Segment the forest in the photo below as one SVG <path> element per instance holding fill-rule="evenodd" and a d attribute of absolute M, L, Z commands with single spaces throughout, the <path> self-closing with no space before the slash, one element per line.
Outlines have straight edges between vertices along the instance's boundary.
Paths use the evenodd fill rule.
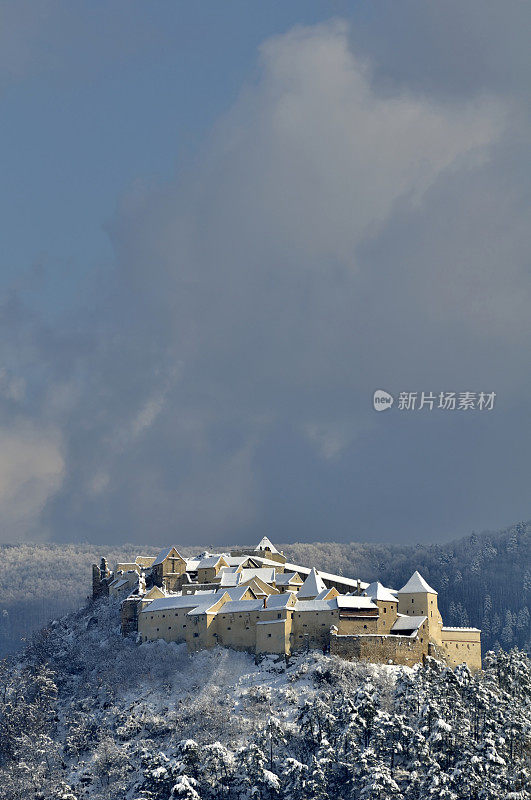
<path fill-rule="evenodd" d="M 416 568 L 439 593 L 439 605 L 445 625 L 472 625 L 481 628 L 483 650 L 517 647 L 531 652 L 531 591 L 530 522 L 521 522 L 502 531 L 476 534 L 442 545 L 401 545 L 333 542 L 281 544 L 271 537 L 292 561 L 367 581 L 378 580 L 390 587 L 401 588 Z M 22 647 L 35 631 L 55 617 L 79 607 L 91 592 L 91 564 L 105 554 L 111 566 L 120 560 L 129 560 L 139 553 L 157 553 L 160 545 L 99 546 L 84 544 L 29 544 L 0 546 L 0 656 Z M 205 551 L 205 546 L 180 548 L 184 555 Z"/>
<path fill-rule="evenodd" d="M 260 658 L 220 647 L 190 655 L 184 645 L 159 641 L 141 644 L 120 635 L 116 601 L 102 599 L 64 617 L 34 636 L 24 651 L 0 661 L 0 793 L 10 800 L 253 800 L 496 800 L 527 800 L 529 773 L 531 663 L 525 653 L 515 648 L 486 654 L 483 673 L 472 675 L 464 664 L 453 671 L 432 660 L 413 668 L 347 662 L 312 651 L 285 659 L 271 656 Z"/>

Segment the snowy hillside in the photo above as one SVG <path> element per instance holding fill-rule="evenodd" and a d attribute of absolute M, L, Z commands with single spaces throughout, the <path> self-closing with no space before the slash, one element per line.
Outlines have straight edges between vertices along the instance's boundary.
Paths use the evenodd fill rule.
<path fill-rule="evenodd" d="M 183 645 L 156 643 L 137 644 L 120 636 L 117 606 L 107 599 L 53 623 L 18 660 L 0 663 L 0 797 L 8 799 L 117 800 L 198 800 L 258 798 L 262 800 L 384 799 L 389 798 L 458 800 L 492 798 L 527 798 L 524 754 L 529 745 L 529 712 L 530 664 L 519 650 L 487 657 L 485 674 L 473 678 L 465 667 L 452 672 L 432 661 L 426 669 L 352 664 L 311 652 L 292 658 L 288 664 L 271 656 L 256 664 L 253 656 L 219 648 L 190 656 Z"/>

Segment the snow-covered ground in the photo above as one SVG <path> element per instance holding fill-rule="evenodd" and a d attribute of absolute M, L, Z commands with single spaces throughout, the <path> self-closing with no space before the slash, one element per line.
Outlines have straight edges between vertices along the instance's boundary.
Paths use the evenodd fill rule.
<path fill-rule="evenodd" d="M 433 661 L 426 669 L 351 663 L 313 651 L 286 660 L 272 656 L 258 660 L 250 654 L 219 648 L 189 655 L 185 645 L 154 642 L 141 644 L 120 635 L 117 603 L 104 600 L 56 621 L 38 637 L 26 655 L 1 670 L 0 717 L 0 797 L 111 800 L 227 799 L 312 800 L 403 797 L 412 799 L 526 798 L 524 763 L 525 743 L 528 733 L 530 666 L 523 653 L 499 654 L 483 676 L 473 677 L 465 667 L 452 672 Z"/>

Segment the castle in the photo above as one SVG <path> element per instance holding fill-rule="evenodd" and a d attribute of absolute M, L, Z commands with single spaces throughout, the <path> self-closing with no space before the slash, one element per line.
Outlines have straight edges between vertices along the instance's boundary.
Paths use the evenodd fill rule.
<path fill-rule="evenodd" d="M 93 598 L 108 595 L 121 598 L 121 624 L 124 635 L 136 633 L 141 642 L 163 639 L 169 642 L 186 642 L 190 651 L 221 645 L 256 653 L 290 654 L 298 650 L 317 647 L 346 659 L 410 665 L 424 661 L 429 654 L 453 666 L 465 662 L 472 670 L 481 669 L 480 629 L 445 627 L 438 609 L 437 593 L 416 571 L 398 592 L 377 582 L 371 584 L 288 562 L 268 538 L 264 537 L 256 547 L 234 549 L 229 552 L 204 553 L 192 558 L 183 557 L 175 547 L 168 547 L 155 557 L 139 556 L 132 563 L 119 563 L 111 573 L 105 559 L 93 567 Z"/>

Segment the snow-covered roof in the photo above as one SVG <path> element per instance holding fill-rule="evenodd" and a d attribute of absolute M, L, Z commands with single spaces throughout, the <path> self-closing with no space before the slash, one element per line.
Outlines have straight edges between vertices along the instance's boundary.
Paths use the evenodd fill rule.
<path fill-rule="evenodd" d="M 208 603 L 213 603 L 214 591 L 205 591 L 186 595 L 172 595 L 162 598 L 155 599 L 140 613 L 151 613 L 168 609 L 177 608 L 191 608 Z"/>
<path fill-rule="evenodd" d="M 372 583 L 364 590 L 365 594 L 373 599 L 378 601 L 397 602 L 397 597 L 387 588 L 383 586 L 380 582 L 377 581 Z"/>
<path fill-rule="evenodd" d="M 480 629 L 473 627 L 469 627 L 455 626 L 451 627 L 447 626 L 443 626 L 442 629 L 444 631 L 462 631 L 481 632 Z"/>
<path fill-rule="evenodd" d="M 164 549 L 158 554 L 153 563 L 152 566 L 156 566 L 163 563 L 170 554 L 174 549 L 180 559 L 182 558 L 174 546 L 171 546 Z"/>
<path fill-rule="evenodd" d="M 282 609 L 295 604 L 294 597 L 292 593 L 288 592 L 288 593 L 273 595 L 268 596 L 266 602 L 266 609 Z"/>
<path fill-rule="evenodd" d="M 242 569 L 239 574 L 241 576 L 240 581 L 242 583 L 255 578 L 259 578 L 267 583 L 273 583 L 275 580 L 275 568 L 263 568 L 246 569 Z"/>
<path fill-rule="evenodd" d="M 295 611 L 300 612 L 323 611 L 330 611 L 335 609 L 338 607 L 333 602 L 333 600 L 318 600 L 312 599 L 310 600 L 297 600 L 294 607 L 293 607 Z"/>
<path fill-rule="evenodd" d="M 265 536 L 260 541 L 255 549 L 257 551 L 262 551 L 267 549 L 273 553 L 280 553 L 267 536 Z"/>
<path fill-rule="evenodd" d="M 277 573 L 275 580 L 277 586 L 284 586 L 289 584 L 295 578 L 302 580 L 298 574 L 294 572 L 286 572 L 282 573 Z"/>
<path fill-rule="evenodd" d="M 217 565 L 222 557 L 219 553 L 215 555 L 211 555 L 202 559 L 201 560 L 198 566 L 198 569 L 202 569 L 214 567 Z"/>
<path fill-rule="evenodd" d="M 370 597 L 365 597 L 361 595 L 339 595 L 330 599 L 329 602 L 334 603 L 336 607 L 347 609 L 377 609 L 377 607 Z"/>
<path fill-rule="evenodd" d="M 353 590 L 358 589 L 358 580 L 335 574 L 325 572 L 321 570 L 316 570 L 317 574 L 324 580 L 340 584 Z M 286 562 L 284 565 L 284 570 L 296 572 L 302 577 L 306 577 L 310 574 L 311 570 L 310 568 L 295 564 Z M 362 590 L 368 586 L 367 582 L 360 581 L 359 583 Z"/>
<path fill-rule="evenodd" d="M 258 563 L 264 566 L 269 566 L 273 567 L 277 569 L 279 568 L 279 562 L 277 562 L 267 558 L 253 554 L 254 555 L 247 556 L 246 560 L 249 561 Z"/>
<path fill-rule="evenodd" d="M 309 599 L 314 598 L 327 588 L 322 578 L 316 572 L 315 568 L 313 568 L 296 595 L 300 599 L 308 598 Z"/>
<path fill-rule="evenodd" d="M 243 596 L 250 590 L 248 586 L 238 586 L 234 587 L 230 587 L 216 590 L 216 596 L 221 596 L 224 594 L 228 594 L 231 600 L 242 600 Z"/>
<path fill-rule="evenodd" d="M 319 600 L 326 599 L 328 595 L 332 590 L 329 588 L 325 588 L 313 599 Z"/>
<path fill-rule="evenodd" d="M 229 567 L 237 567 L 243 564 L 248 560 L 249 556 L 231 556 L 224 553 L 222 555 Z"/>
<path fill-rule="evenodd" d="M 426 616 L 417 616 L 399 615 L 390 632 L 407 631 L 417 631 L 427 618 Z"/>
<path fill-rule="evenodd" d="M 242 600 L 240 601 L 228 601 L 220 608 L 218 613 L 224 614 L 225 613 L 247 612 L 258 611 L 263 607 L 263 600 Z"/>
<path fill-rule="evenodd" d="M 186 559 L 186 571 L 191 572 L 197 571 L 198 567 L 200 563 L 200 559 Z"/>
<path fill-rule="evenodd" d="M 233 587 L 238 585 L 240 581 L 240 573 L 235 572 L 233 568 L 222 568 L 218 574 L 220 576 L 220 580 L 219 585 L 225 587 Z"/>
<path fill-rule="evenodd" d="M 416 570 L 408 581 L 398 592 L 399 594 L 404 593 L 427 593 L 437 594 L 437 592 L 432 588 L 427 583 L 417 570 Z"/>

